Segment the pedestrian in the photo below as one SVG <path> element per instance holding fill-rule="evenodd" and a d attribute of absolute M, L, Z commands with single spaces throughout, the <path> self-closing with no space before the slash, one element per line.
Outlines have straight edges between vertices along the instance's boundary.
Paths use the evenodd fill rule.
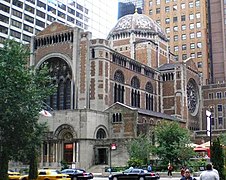
<path fill-rule="evenodd" d="M 168 167 L 168 176 L 172 177 L 172 173 L 173 167 L 171 164 L 172 163 L 169 163 L 167 169 Z"/>
<path fill-rule="evenodd" d="M 189 169 L 186 169 L 183 177 L 182 176 L 180 180 L 194 180 L 196 179 L 192 177 Z"/>
<path fill-rule="evenodd" d="M 181 177 L 184 177 L 185 175 L 185 168 L 186 167 L 182 166 L 181 171 Z"/>
<path fill-rule="evenodd" d="M 147 170 L 148 172 L 152 172 L 152 166 L 151 162 L 148 166 Z"/>
<path fill-rule="evenodd" d="M 206 165 L 206 171 L 203 171 L 200 175 L 200 180 L 219 180 L 219 175 L 217 175 L 217 174 L 214 170 L 213 172 L 213 167 L 211 163 L 210 163 Z"/>

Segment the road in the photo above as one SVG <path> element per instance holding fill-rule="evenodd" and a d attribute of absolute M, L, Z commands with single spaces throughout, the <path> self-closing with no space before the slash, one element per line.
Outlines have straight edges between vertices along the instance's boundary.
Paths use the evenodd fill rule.
<path fill-rule="evenodd" d="M 173 177 L 171 178 L 167 177 L 163 177 L 159 179 L 162 180 L 180 180 L 180 178 L 178 177 Z M 108 178 L 106 177 L 94 177 L 94 180 L 108 180 Z M 198 180 L 200 179 L 198 177 L 194 177 Z"/>

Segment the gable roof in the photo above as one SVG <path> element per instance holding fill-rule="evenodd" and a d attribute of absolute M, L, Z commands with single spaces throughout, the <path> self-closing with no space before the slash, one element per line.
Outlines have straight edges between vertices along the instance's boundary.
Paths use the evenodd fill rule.
<path fill-rule="evenodd" d="M 142 114 L 151 116 L 167 120 L 171 120 L 181 122 L 185 122 L 185 121 L 174 116 L 173 116 L 163 113 L 150 110 L 143 109 L 139 108 L 135 108 L 124 104 L 119 102 L 117 102 L 113 104 L 104 111 L 107 111 L 114 106 L 118 105 L 122 106 L 131 110 L 137 111 L 139 113 L 137 114 Z"/>
<path fill-rule="evenodd" d="M 139 114 L 142 114 L 156 117 L 161 118 L 167 120 L 171 120 L 181 122 L 186 122 L 184 121 L 183 120 L 178 118 L 174 116 L 163 113 L 150 110 L 143 109 L 139 108 L 137 108 Z"/>
<path fill-rule="evenodd" d="M 69 30 L 73 28 L 74 27 L 64 24 L 60 23 L 60 22 L 55 21 L 53 22 L 48 26 L 44 29 L 36 34 L 36 36 L 39 36 L 51 34 L 55 34 L 60 32 Z"/>

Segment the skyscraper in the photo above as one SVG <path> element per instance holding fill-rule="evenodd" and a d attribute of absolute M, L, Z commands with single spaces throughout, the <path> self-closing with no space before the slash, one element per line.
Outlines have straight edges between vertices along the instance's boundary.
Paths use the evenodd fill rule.
<path fill-rule="evenodd" d="M 26 42 L 30 42 L 31 36 L 37 33 L 50 24 L 54 21 L 57 21 L 66 24 L 79 27 L 86 31 L 90 31 L 93 33 L 93 37 L 97 37 L 106 38 L 107 34 L 117 19 L 117 2 L 114 3 L 114 0 L 111 0 L 107 2 L 99 0 L 94 2 L 93 0 L 28 0 L 5 0 L 0 2 L 0 19 L 1 23 L 0 28 L 0 44 L 7 37 L 14 38 L 18 41 Z"/>
<path fill-rule="evenodd" d="M 210 35 L 211 41 L 211 51 L 212 55 L 211 62 L 213 81 L 214 83 L 221 82 L 226 80 L 226 47 L 225 43 L 226 39 L 226 1 L 218 0 L 211 0 L 210 3 L 209 10 L 210 14 L 209 19 L 210 17 L 211 37 Z"/>
<path fill-rule="evenodd" d="M 170 51 L 174 53 L 177 57 L 177 61 L 184 61 L 191 57 L 195 61 L 196 65 L 202 76 L 203 84 L 206 84 L 206 82 L 209 78 L 210 71 L 209 67 L 208 54 L 208 47 L 207 24 L 207 5 L 205 0 L 192 0 L 188 1 L 180 0 L 150 0 L 145 2 L 144 13 L 149 16 L 162 26 L 167 34 L 168 38 L 170 41 Z"/>
<path fill-rule="evenodd" d="M 140 14 L 144 13 L 143 12 L 144 6 L 144 0 L 119 0 L 118 5 L 118 19 L 124 16 L 129 14 L 133 14 L 135 11 L 136 8 L 138 10 L 136 11 Z"/>

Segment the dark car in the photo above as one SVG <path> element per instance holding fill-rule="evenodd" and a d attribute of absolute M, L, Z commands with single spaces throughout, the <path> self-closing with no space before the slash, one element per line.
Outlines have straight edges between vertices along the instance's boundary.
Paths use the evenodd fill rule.
<path fill-rule="evenodd" d="M 61 171 L 61 173 L 69 175 L 71 179 L 72 180 L 88 179 L 93 179 L 93 174 L 91 173 L 86 172 L 84 169 L 65 169 Z"/>
<path fill-rule="evenodd" d="M 118 180 L 123 179 L 123 180 L 127 179 L 144 180 L 158 180 L 160 177 L 158 173 L 153 172 L 149 172 L 146 170 L 142 169 L 132 168 L 133 169 L 128 169 L 121 173 L 115 174 L 113 174 L 109 176 L 109 180 Z"/>

